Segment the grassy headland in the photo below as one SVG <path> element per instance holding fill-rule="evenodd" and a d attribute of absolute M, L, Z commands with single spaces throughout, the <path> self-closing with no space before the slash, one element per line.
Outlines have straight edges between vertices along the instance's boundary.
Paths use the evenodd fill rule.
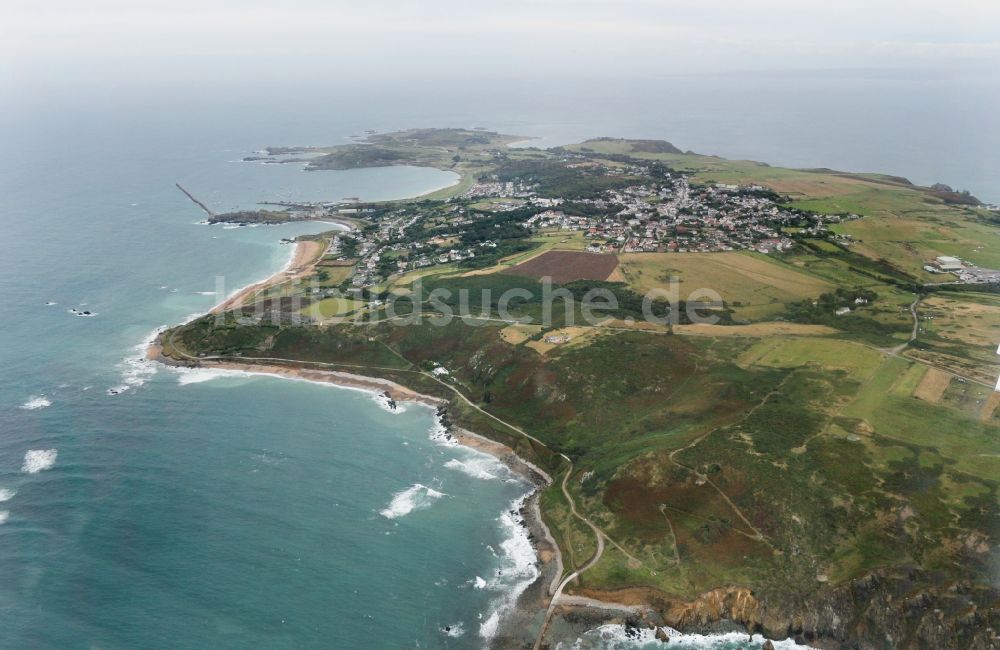
<path fill-rule="evenodd" d="M 373 136 L 368 142 L 311 150 L 314 169 L 418 163 L 460 172 L 464 182 L 439 196 L 359 206 L 360 229 L 333 239 L 308 279 L 258 295 L 259 301 L 303 299 L 309 320 L 253 315 L 247 304 L 222 318 L 208 316 L 169 331 L 161 339 L 165 355 L 190 364 L 209 356 L 247 364 L 264 357 L 382 377 L 447 401 L 450 421 L 507 445 L 555 478 L 538 501 L 562 553 L 566 575 L 585 568 L 564 592 L 652 607 L 651 619 L 694 629 L 725 618 L 778 638 L 788 635 L 849 645 L 865 644 L 916 647 L 935 641 L 988 648 L 990 623 L 997 629 L 996 553 L 1000 524 L 1000 400 L 992 387 L 1000 370 L 997 284 L 956 283 L 955 275 L 924 270 L 937 255 L 958 255 L 970 265 L 999 268 L 1000 231 L 991 212 L 958 193 L 914 186 L 903 179 L 819 170 L 791 170 L 680 152 L 665 142 L 601 139 L 552 150 L 506 148 L 517 137 L 447 128 Z M 693 288 L 710 288 L 722 298 L 717 325 L 644 323 L 641 294 L 668 283 L 678 277 L 681 301 Z M 568 273 L 558 288 L 577 298 L 600 288 L 616 298 L 603 324 L 581 324 L 576 305 L 543 324 L 540 280 L 523 270 L 548 268 L 540 253 L 576 251 L 556 258 Z M 424 296 L 435 289 L 448 292 L 442 303 L 458 311 L 461 292 L 472 294 L 475 317 L 439 325 L 425 318 L 401 327 L 399 318 L 433 304 Z M 503 306 L 496 297 L 513 289 L 523 296 Z M 607 255 L 617 255 L 618 265 L 608 276 Z"/>

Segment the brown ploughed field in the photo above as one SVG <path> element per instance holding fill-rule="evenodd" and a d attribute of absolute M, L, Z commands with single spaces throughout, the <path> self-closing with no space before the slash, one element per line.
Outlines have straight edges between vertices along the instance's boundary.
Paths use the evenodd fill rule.
<path fill-rule="evenodd" d="M 554 283 L 565 283 L 577 280 L 607 280 L 618 266 L 617 256 L 610 254 L 601 254 L 573 251 L 549 251 L 504 271 L 510 274 L 539 278 L 550 276 Z"/>

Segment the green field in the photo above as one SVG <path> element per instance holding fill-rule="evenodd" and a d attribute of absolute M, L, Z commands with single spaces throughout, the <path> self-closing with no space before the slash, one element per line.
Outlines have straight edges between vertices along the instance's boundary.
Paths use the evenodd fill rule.
<path fill-rule="evenodd" d="M 833 288 L 832 283 L 756 253 L 631 253 L 620 256 L 621 270 L 626 282 L 641 295 L 652 290 L 670 290 L 672 277 L 678 280 L 679 298 L 684 299 L 696 290 L 707 289 L 718 293 L 735 312 L 737 318 L 749 320 L 763 320 L 782 312 L 787 302 L 815 297 Z"/>

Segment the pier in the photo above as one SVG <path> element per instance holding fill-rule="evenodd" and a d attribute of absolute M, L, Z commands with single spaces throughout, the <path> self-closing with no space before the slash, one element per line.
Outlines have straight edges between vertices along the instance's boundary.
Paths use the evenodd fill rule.
<path fill-rule="evenodd" d="M 176 187 L 188 197 L 191 201 L 197 205 L 210 217 L 214 217 L 215 213 L 209 209 L 206 205 L 196 198 L 186 189 L 178 183 L 175 183 Z"/>

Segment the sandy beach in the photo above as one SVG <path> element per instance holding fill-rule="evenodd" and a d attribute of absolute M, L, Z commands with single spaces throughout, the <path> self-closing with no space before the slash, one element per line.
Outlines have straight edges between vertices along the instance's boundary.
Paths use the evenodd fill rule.
<path fill-rule="evenodd" d="M 325 241 L 302 240 L 296 242 L 293 256 L 286 267 L 263 281 L 246 286 L 211 309 L 209 313 L 220 313 L 238 308 L 249 302 L 252 297 L 272 286 L 291 280 L 302 279 L 311 275 L 316 264 L 322 256 L 325 250 Z"/>
<path fill-rule="evenodd" d="M 149 347 L 148 358 L 170 365 L 235 371 L 326 383 L 348 388 L 368 391 L 380 395 L 386 395 L 394 401 L 418 403 L 433 407 L 447 404 L 445 400 L 416 392 L 389 380 L 333 370 L 319 370 L 276 364 L 222 361 L 207 359 L 189 363 L 176 361 L 162 356 L 158 345 Z"/>
<path fill-rule="evenodd" d="M 387 379 L 340 371 L 312 369 L 292 365 L 260 363 L 249 360 L 245 362 L 213 359 L 193 359 L 180 361 L 163 355 L 160 343 L 156 341 L 147 348 L 147 358 L 169 366 L 226 370 L 326 383 L 346 388 L 367 391 L 377 395 L 385 395 L 397 403 L 416 403 L 435 408 L 447 405 L 447 400 L 418 392 Z M 452 427 L 450 434 L 457 443 L 495 457 L 536 487 L 541 487 L 551 483 L 552 479 L 545 471 L 519 456 L 508 446 L 459 427 Z"/>

